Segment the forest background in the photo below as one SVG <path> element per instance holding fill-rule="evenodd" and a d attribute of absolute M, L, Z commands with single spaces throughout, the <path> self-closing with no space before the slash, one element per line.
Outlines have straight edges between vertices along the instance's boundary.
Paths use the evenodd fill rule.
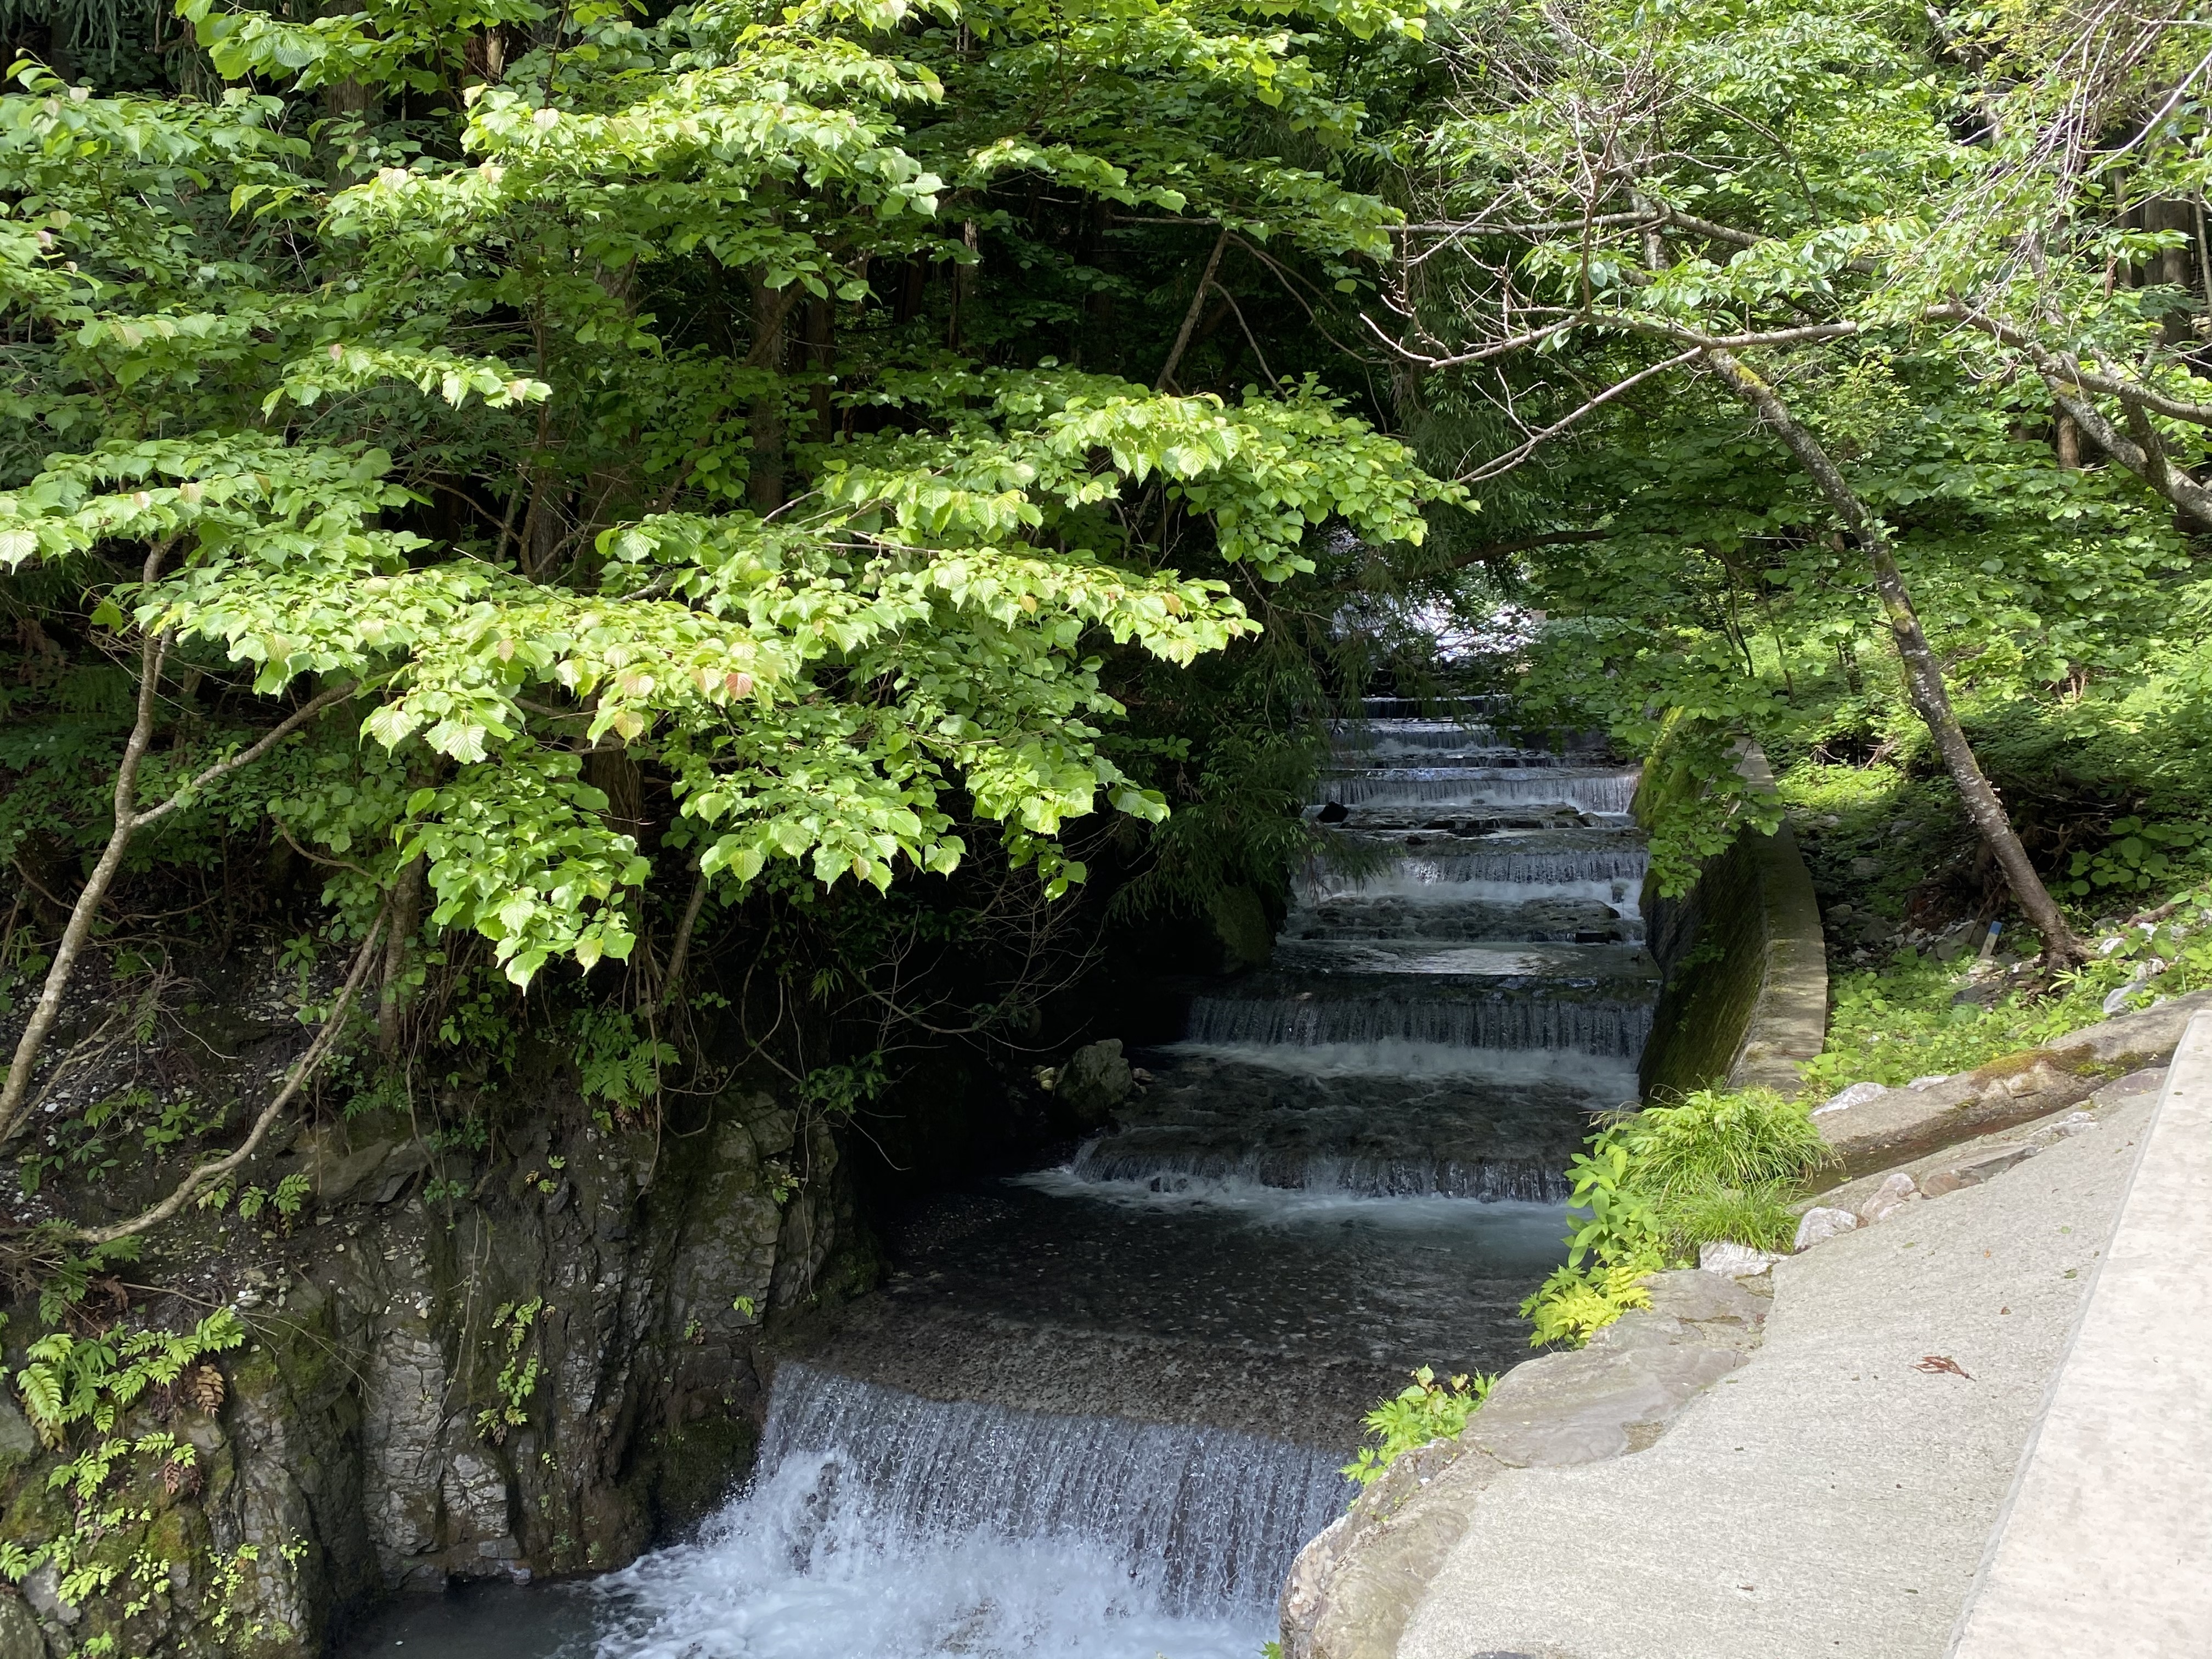
<path fill-rule="evenodd" d="M 1738 830 L 1796 817 L 1831 911 L 1840 1030 L 1892 1036 L 1897 1079 L 2015 1039 L 2054 1005 L 2146 999 L 2205 977 L 2185 896 L 2205 868 L 2207 528 L 2206 19 L 2138 5 L 1484 4 L 1169 0 L 998 6 L 450 3 L 169 10 L 111 3 L 0 8 L 18 57 L 0 112 L 7 378 L 0 422 L 0 842 L 11 866 L 0 990 L 15 1042 L 0 1127 L 28 1186 L 131 1132 L 166 1195 L 118 1219 L 47 1214 L 17 1242 L 34 1260 L 77 1263 L 210 1202 L 284 1114 L 404 1103 L 455 1146 L 495 1133 L 500 1085 L 532 1051 L 572 1053 L 604 1122 L 632 1124 L 736 1066 L 764 1067 L 823 1115 L 882 1127 L 906 1055 L 966 1042 L 1013 1072 L 1071 1035 L 1089 976 L 1245 894 L 1279 908 L 1295 866 L 1328 848 L 1297 813 L 1335 718 L 1364 690 L 1512 690 L 1530 727 L 1600 726 L 1632 756 L 1667 734 L 1708 788 L 1657 826 L 1655 866 L 1673 888 Z M 269 1103 L 205 1114 L 143 1090 L 89 1121 L 41 1113 L 80 1051 L 189 1022 L 199 966 L 256 951 L 298 972 L 308 1047 Z M 1999 919 L 2021 971 L 1970 1000 L 1916 947 Z M 1735 744 L 1752 737 L 1777 763 L 1778 795 L 1743 783 Z M 1473 649 L 1443 672 L 1425 643 L 1440 625 Z"/>

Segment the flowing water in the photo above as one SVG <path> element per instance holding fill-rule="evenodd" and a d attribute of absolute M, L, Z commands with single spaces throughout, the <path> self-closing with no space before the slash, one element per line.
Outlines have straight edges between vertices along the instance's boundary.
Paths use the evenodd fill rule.
<path fill-rule="evenodd" d="M 476 1593 L 398 1612 L 360 1651 L 574 1659 L 1251 1659 L 1272 1630 L 1273 1597 L 1298 1546 L 1341 1510 L 1359 1413 L 1419 1364 L 1496 1370 L 1525 1352 L 1515 1306 L 1562 1256 L 1565 1166 L 1595 1112 L 1631 1099 L 1656 986 L 1636 906 L 1644 850 L 1626 815 L 1636 775 L 1586 748 L 1516 749 L 1469 702 L 1454 720 L 1379 702 L 1338 734 L 1338 763 L 1310 811 L 1335 830 L 1336 853 L 1303 874 L 1271 967 L 1194 999 L 1182 1043 L 1142 1056 L 1151 1084 L 1064 1167 L 937 1199 L 890 1239 L 902 1270 L 778 1368 L 756 1475 L 698 1537 L 580 1590 Z"/>

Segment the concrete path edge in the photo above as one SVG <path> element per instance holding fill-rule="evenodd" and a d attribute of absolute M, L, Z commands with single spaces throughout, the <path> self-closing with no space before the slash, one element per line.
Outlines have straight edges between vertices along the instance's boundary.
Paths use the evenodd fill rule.
<path fill-rule="evenodd" d="M 2008 1659 L 2025 1653 L 2064 1653 L 2073 1659 L 2172 1659 L 2203 1652 L 2212 1613 L 2212 1286 L 2203 1262 L 2212 1236 L 2212 1011 L 2196 1012 L 2179 1042 L 2105 1248 L 1955 1629 L 1951 1659 Z"/>

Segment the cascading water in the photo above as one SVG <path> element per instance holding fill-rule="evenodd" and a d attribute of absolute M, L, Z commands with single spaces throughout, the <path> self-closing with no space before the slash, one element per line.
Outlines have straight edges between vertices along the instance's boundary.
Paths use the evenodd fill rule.
<path fill-rule="evenodd" d="M 495 1609 L 462 1636 L 406 1637 L 410 1656 L 580 1659 L 1249 1659 L 1271 1632 L 1273 1597 L 1298 1546 L 1341 1510 L 1359 1413 L 1423 1363 L 1449 1371 L 1499 1369 L 1525 1352 L 1516 1305 L 1562 1256 L 1565 1166 L 1595 1112 L 1631 1099 L 1656 985 L 1636 906 L 1644 849 L 1626 815 L 1636 775 L 1588 748 L 1513 749 L 1470 703 L 1459 720 L 1378 701 L 1337 735 L 1340 764 L 1310 811 L 1335 830 L 1342 854 L 1304 872 L 1270 968 L 1194 1000 L 1182 1043 L 1144 1058 L 1154 1081 L 1066 1166 L 939 1200 L 893 1243 L 906 1268 L 778 1370 L 755 1476 L 696 1541 L 655 1553 L 567 1601 L 566 1636 L 511 1645 L 512 1618 Z"/>

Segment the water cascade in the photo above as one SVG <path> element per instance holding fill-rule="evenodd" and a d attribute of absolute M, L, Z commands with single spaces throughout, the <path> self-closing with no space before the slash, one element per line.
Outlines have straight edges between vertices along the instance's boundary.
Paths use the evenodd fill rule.
<path fill-rule="evenodd" d="M 1360 1413 L 1424 1363 L 1446 1371 L 1502 1369 L 1527 1352 L 1515 1307 L 1563 1255 L 1565 1169 L 1595 1112 L 1631 1099 L 1656 983 L 1636 907 L 1644 850 L 1626 813 L 1636 775 L 1586 746 L 1513 747 L 1479 702 L 1437 714 L 1378 701 L 1337 734 L 1338 763 L 1309 810 L 1334 848 L 1301 876 L 1270 967 L 1194 997 L 1180 1043 L 1139 1055 L 1153 1080 L 1064 1166 L 935 1199 L 890 1239 L 903 1271 L 836 1316 L 778 1369 L 754 1477 L 701 1534 L 578 1593 L 568 1645 L 501 1648 L 491 1618 L 463 1641 L 408 1638 L 410 1654 L 659 1659 L 1249 1659 L 1272 1631 L 1273 1596 L 1298 1546 L 1341 1510 Z"/>

